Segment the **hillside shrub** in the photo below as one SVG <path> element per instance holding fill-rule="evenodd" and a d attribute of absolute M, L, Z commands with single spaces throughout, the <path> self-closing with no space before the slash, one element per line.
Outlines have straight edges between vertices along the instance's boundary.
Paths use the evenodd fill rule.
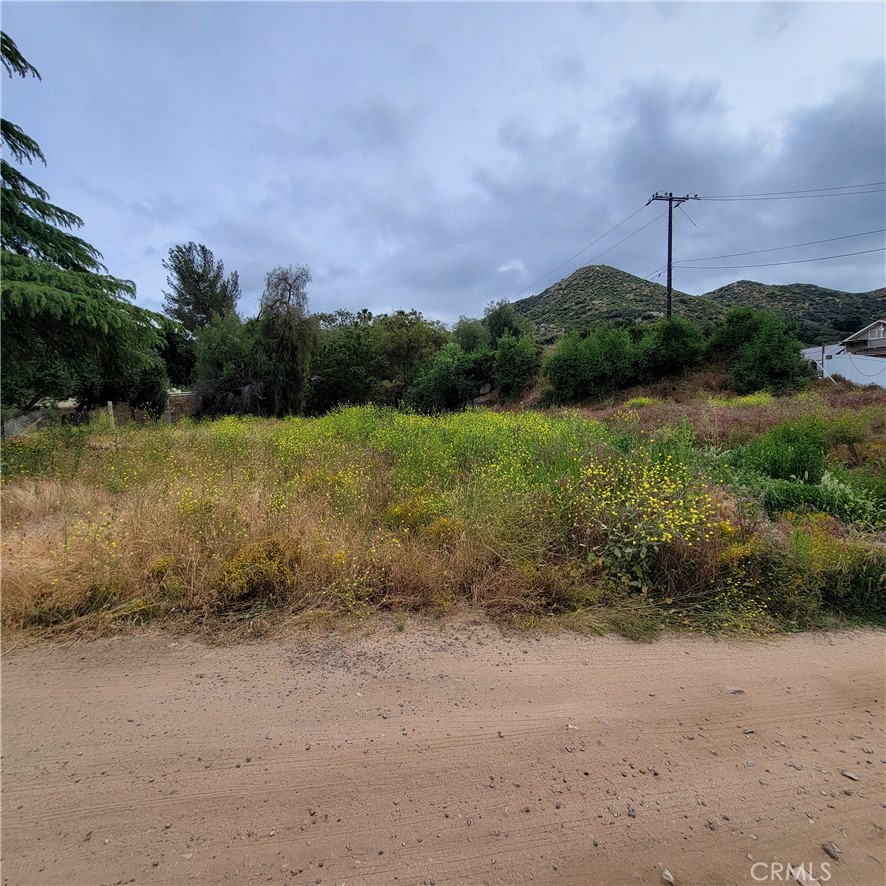
<path fill-rule="evenodd" d="M 493 374 L 494 384 L 500 395 L 505 398 L 517 397 L 536 377 L 540 363 L 539 350 L 529 335 L 523 335 L 518 338 L 508 332 L 499 338 L 495 351 L 493 362 Z"/>
<path fill-rule="evenodd" d="M 456 343 L 451 342 L 442 348 L 426 363 L 419 368 L 414 379 L 405 392 L 404 405 L 420 413 L 432 414 L 444 411 L 462 409 L 478 394 L 480 383 L 475 374 L 479 356 L 466 354 Z"/>
<path fill-rule="evenodd" d="M 698 325 L 687 319 L 680 317 L 674 318 L 646 326 L 636 347 L 637 351 L 636 357 L 638 373 L 642 379 L 651 380 L 679 374 L 699 363 L 706 349 L 706 340 Z"/>
<path fill-rule="evenodd" d="M 604 396 L 635 382 L 636 350 L 629 333 L 623 329 L 602 327 L 593 331 L 583 338 L 576 332 L 572 332 L 563 337 L 544 363 L 543 371 L 553 388 L 555 398 L 561 402 L 566 402 Z"/>
<path fill-rule="evenodd" d="M 778 315 L 742 307 L 731 309 L 716 329 L 710 346 L 713 351 L 724 351 L 728 354 L 731 372 L 729 386 L 740 394 L 766 390 L 772 393 L 798 389 L 815 377 L 812 364 L 801 357 L 801 343 L 797 339 L 792 326 Z"/>

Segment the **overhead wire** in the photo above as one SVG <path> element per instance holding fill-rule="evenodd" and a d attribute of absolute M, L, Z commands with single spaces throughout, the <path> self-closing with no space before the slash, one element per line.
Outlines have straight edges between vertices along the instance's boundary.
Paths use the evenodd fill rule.
<path fill-rule="evenodd" d="M 769 267 L 804 263 L 808 263 L 880 252 L 886 252 L 886 247 L 882 247 L 873 249 L 813 258 L 770 263 L 762 263 L 746 265 L 713 266 L 707 265 L 674 265 L 682 270 L 711 269 L 725 269 L 732 268 L 733 270 L 746 268 Z"/>
<path fill-rule="evenodd" d="M 801 243 L 763 249 L 730 254 L 709 256 L 690 259 L 681 259 L 682 262 L 692 262 L 713 260 L 715 258 L 720 258 L 725 260 L 731 257 L 736 257 L 766 253 L 770 252 L 803 247 L 811 245 L 815 245 L 866 236 L 886 232 L 886 228 L 863 232 Z"/>
<path fill-rule="evenodd" d="M 872 183 L 878 187 L 856 186 L 866 188 L 862 190 L 832 190 L 815 193 L 809 192 L 786 192 L 766 194 L 731 195 L 700 196 L 696 199 L 712 202 L 734 202 L 772 200 L 806 199 L 815 198 L 849 196 L 876 193 L 886 193 L 886 188 L 878 186 L 886 183 Z"/>
<path fill-rule="evenodd" d="M 878 187 L 886 185 L 886 181 L 877 181 L 879 182 L 861 183 L 852 185 L 840 186 L 834 186 L 822 188 L 802 189 L 778 192 L 762 192 L 744 195 L 711 195 L 705 199 L 735 199 L 753 197 L 764 197 L 796 195 L 819 193 L 834 191 L 847 191 L 851 189 Z"/>
<path fill-rule="evenodd" d="M 645 206 L 637 209 L 596 239 L 586 246 L 540 277 L 529 284 L 513 296 L 513 300 L 517 298 L 525 292 L 544 280 L 552 274 L 569 263 L 605 238 L 643 210 Z"/>

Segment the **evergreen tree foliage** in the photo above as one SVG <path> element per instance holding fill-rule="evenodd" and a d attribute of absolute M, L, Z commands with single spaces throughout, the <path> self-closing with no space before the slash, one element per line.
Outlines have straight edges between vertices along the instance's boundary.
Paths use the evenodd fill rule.
<path fill-rule="evenodd" d="M 193 334 L 209 324 L 215 316 L 223 316 L 234 310 L 241 294 L 238 275 L 236 270 L 226 277 L 223 261 L 216 259 L 213 253 L 206 245 L 190 242 L 171 247 L 167 258 L 163 260 L 163 266 L 168 272 L 167 283 L 170 291 L 164 291 L 164 311 Z"/>
<path fill-rule="evenodd" d="M 377 349 L 375 341 L 366 325 L 334 327 L 321 332 L 320 345 L 312 364 L 308 408 L 311 413 L 320 413 L 342 404 L 361 404 L 371 400 L 378 390 L 384 370 L 384 359 Z"/>
<path fill-rule="evenodd" d="M 391 314 L 378 316 L 372 321 L 371 329 L 379 352 L 385 361 L 384 374 L 394 388 L 401 389 L 409 384 L 418 365 L 429 358 L 450 339 L 442 324 L 427 320 L 420 312 L 399 310 Z"/>
<path fill-rule="evenodd" d="M 243 322 L 234 311 L 222 316 L 217 315 L 196 339 L 194 377 L 196 390 L 199 396 L 198 414 L 208 416 L 231 414 L 261 414 L 263 402 L 263 384 L 254 376 L 257 324 L 255 318 Z"/>
<path fill-rule="evenodd" d="M 161 346 L 163 319 L 130 303 L 136 293 L 134 283 L 107 275 L 99 251 L 69 231 L 84 224 L 78 216 L 49 202 L 47 192 L 4 158 L 0 164 L 0 195 L 3 209 L 0 236 L 2 251 L 2 360 L 4 405 L 31 406 L 45 398 L 69 397 L 82 366 L 127 361 L 136 372 L 161 365 L 156 349 Z M 0 134 L 5 151 L 17 164 L 46 162 L 38 143 L 16 125 L 4 119 L 0 123 Z M 22 55 L 12 39 L 3 33 L 0 38 L 3 65 L 9 75 L 40 77 L 37 71 Z"/>

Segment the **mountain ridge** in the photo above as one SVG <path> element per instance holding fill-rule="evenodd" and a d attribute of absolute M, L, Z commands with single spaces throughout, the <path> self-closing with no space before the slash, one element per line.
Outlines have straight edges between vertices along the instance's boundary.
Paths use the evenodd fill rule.
<path fill-rule="evenodd" d="M 803 283 L 775 285 L 739 280 L 696 297 L 676 290 L 672 293 L 674 315 L 687 317 L 700 323 L 715 322 L 731 307 L 743 306 L 774 311 L 798 323 L 800 340 L 809 345 L 835 342 L 886 314 L 886 287 L 860 293 L 847 292 Z M 551 338 L 571 328 L 584 329 L 601 322 L 647 321 L 664 318 L 667 288 L 608 265 L 590 265 L 579 269 L 541 292 L 514 302 L 515 310 L 533 320 L 543 338 Z"/>

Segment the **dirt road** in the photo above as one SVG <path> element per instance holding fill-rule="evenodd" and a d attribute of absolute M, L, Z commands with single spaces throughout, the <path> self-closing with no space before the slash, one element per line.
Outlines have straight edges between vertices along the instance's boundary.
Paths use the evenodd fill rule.
<path fill-rule="evenodd" d="M 881 632 L 796 636 L 765 644 L 669 638 L 650 645 L 572 635 L 503 637 L 487 625 L 459 623 L 442 628 L 408 625 L 402 634 L 382 626 L 370 637 L 351 635 L 215 648 L 162 634 L 9 652 L 3 659 L 2 883 L 88 883 L 487 884 L 660 884 L 665 866 L 678 884 L 784 882 L 784 865 L 802 865 L 824 884 L 883 884 L 886 813 L 885 635 Z M 824 843 L 834 844 L 839 861 L 825 854 Z"/>

